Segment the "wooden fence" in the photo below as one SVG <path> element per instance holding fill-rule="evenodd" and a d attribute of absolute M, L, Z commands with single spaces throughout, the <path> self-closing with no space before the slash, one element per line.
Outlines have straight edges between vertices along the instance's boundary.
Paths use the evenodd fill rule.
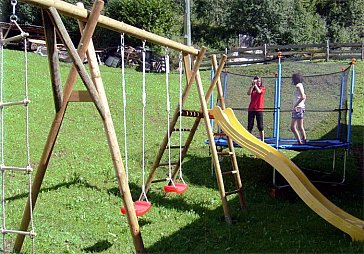
<path fill-rule="evenodd" d="M 277 58 L 278 52 L 282 52 L 282 56 L 294 60 L 316 60 L 321 59 L 326 61 L 333 60 L 343 60 L 347 59 L 350 60 L 353 58 L 364 60 L 364 42 L 360 43 L 331 43 L 327 40 L 326 43 L 318 44 L 292 45 L 270 45 L 264 44 L 263 46 L 242 48 L 238 48 L 226 49 L 225 51 L 215 52 L 209 52 L 205 54 L 206 56 L 202 66 L 207 68 L 211 66 L 209 58 L 212 54 L 220 55 L 225 54 L 229 57 L 225 66 L 247 65 L 268 62 Z"/>

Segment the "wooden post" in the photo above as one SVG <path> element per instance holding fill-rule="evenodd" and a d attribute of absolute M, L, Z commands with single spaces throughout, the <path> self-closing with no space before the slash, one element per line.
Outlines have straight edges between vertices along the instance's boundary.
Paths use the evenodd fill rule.
<path fill-rule="evenodd" d="M 329 57 L 330 54 L 330 45 L 329 40 L 326 40 L 326 62 L 330 61 L 329 60 L 330 55 Z"/>
<path fill-rule="evenodd" d="M 264 62 L 267 58 L 267 45 L 265 42 L 264 47 L 264 53 L 263 51 L 264 55 Z"/>
<path fill-rule="evenodd" d="M 60 76 L 61 78 L 59 67 L 59 61 L 55 28 L 48 14 L 42 8 L 42 15 L 45 35 L 46 39 L 46 43 L 48 58 L 50 74 L 51 81 L 55 107 L 56 113 L 60 110 L 62 103 L 62 98 L 61 81 Z"/>
<path fill-rule="evenodd" d="M 116 177 L 118 181 L 119 189 L 126 211 L 126 213 L 135 248 L 137 253 L 145 253 L 144 245 L 142 239 L 137 217 L 135 211 L 131 194 L 127 180 L 126 174 L 122 160 L 119 146 L 107 99 L 103 84 L 93 43 L 91 39 L 88 47 L 87 56 L 91 75 L 94 85 L 95 85 L 99 95 L 100 101 L 103 105 L 104 112 L 101 116 L 103 120 L 104 127 L 115 170 Z M 79 24 L 81 35 L 84 29 L 84 26 L 83 22 L 79 21 Z M 77 6 L 84 8 L 82 3 L 77 3 Z"/>
<path fill-rule="evenodd" d="M 364 41 L 362 41 L 361 50 L 361 59 L 363 62 L 364 58 Z"/>
<path fill-rule="evenodd" d="M 213 79 L 211 82 L 210 86 L 207 91 L 205 97 L 207 101 L 210 97 L 217 82 L 221 82 L 220 79 L 220 75 L 221 73 L 227 58 L 228 57 L 224 54 L 221 59 L 220 62 L 220 63 L 217 69 L 214 69 L 215 74 Z M 215 59 L 212 61 L 217 61 L 215 55 L 211 56 L 214 57 L 211 59 Z"/>
<path fill-rule="evenodd" d="M 45 145 L 43 151 L 32 186 L 32 206 L 30 206 L 30 200 L 28 199 L 25 209 L 24 209 L 22 221 L 20 227 L 20 231 L 26 231 L 29 225 L 30 219 L 30 207 L 34 210 L 37 199 L 45 174 L 49 162 L 63 119 L 67 106 L 67 102 L 77 78 L 77 71 L 74 65 L 72 65 L 64 88 L 64 94 L 62 106 L 55 116 Z M 83 57 L 85 55 L 87 48 L 97 24 L 97 20 L 103 7 L 104 3 L 102 0 L 96 0 L 91 11 L 84 33 L 80 41 L 80 46 L 78 51 L 79 55 Z M 14 251 L 20 252 L 24 241 L 25 235 L 18 234 L 14 246 Z"/>

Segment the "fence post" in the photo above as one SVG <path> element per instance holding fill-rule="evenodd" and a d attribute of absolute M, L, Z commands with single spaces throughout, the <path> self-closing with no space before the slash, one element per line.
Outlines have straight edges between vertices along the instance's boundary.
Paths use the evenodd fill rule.
<path fill-rule="evenodd" d="M 326 40 L 326 62 L 330 61 L 329 60 L 330 49 L 330 45 L 329 40 Z"/>
<path fill-rule="evenodd" d="M 265 42 L 264 47 L 264 53 L 263 51 L 264 55 L 264 62 L 267 58 L 267 45 Z"/>
<path fill-rule="evenodd" d="M 364 41 L 362 41 L 361 50 L 361 59 L 363 62 L 364 58 Z"/>

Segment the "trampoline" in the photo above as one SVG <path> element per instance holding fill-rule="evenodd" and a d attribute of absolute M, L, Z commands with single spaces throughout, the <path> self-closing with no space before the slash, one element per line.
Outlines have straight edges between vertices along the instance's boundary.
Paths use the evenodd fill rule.
<path fill-rule="evenodd" d="M 350 63 L 346 64 L 340 63 L 328 63 L 296 62 L 279 58 L 277 62 L 273 62 L 278 71 L 273 75 L 258 75 L 267 72 L 242 74 L 237 71 L 226 70 L 221 76 L 226 107 L 232 108 L 240 121 L 245 127 L 247 116 L 247 108 L 243 107 L 249 105 L 249 98 L 246 94 L 247 89 L 250 85 L 255 74 L 261 77 L 266 88 L 264 116 L 264 126 L 266 137 L 264 142 L 277 149 L 299 151 L 317 150 L 333 150 L 332 168 L 336 168 L 336 151 L 344 148 L 343 165 L 343 178 L 338 183 L 345 183 L 346 160 L 351 144 L 351 135 L 352 105 L 354 93 L 355 75 L 355 59 Z M 294 86 L 291 85 L 291 77 L 294 72 L 299 72 L 303 75 L 305 91 L 308 96 L 306 103 L 305 126 L 309 140 L 304 144 L 298 144 L 289 128 L 291 120 L 292 97 Z M 219 135 L 219 129 L 215 134 L 215 143 L 221 150 L 228 146 L 226 137 Z M 266 65 L 266 69 L 271 70 L 275 67 Z M 273 184 L 276 185 L 274 172 Z M 252 134 L 258 136 L 254 129 Z M 239 144 L 233 143 L 236 148 Z M 321 135 L 323 130 L 325 134 Z"/>

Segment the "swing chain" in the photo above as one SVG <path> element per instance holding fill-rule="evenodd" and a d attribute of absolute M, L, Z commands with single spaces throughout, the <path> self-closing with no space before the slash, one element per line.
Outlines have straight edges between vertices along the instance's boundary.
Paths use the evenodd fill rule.
<path fill-rule="evenodd" d="M 10 21 L 13 22 L 17 22 L 18 20 L 18 18 L 16 14 L 16 10 L 17 0 L 11 0 L 12 10 L 12 15 L 10 17 Z"/>

